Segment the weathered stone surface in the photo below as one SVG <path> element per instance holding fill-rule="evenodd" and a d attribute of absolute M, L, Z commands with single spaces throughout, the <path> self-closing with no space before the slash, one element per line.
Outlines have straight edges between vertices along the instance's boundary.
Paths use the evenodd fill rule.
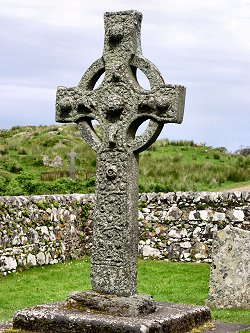
<path fill-rule="evenodd" d="M 78 86 L 71 88 L 59 87 L 57 91 L 56 108 L 56 121 L 61 122 L 72 122 L 77 123 L 84 139 L 97 153 L 96 186 L 96 204 L 94 218 L 93 241 L 91 257 L 91 281 L 93 290 L 124 296 L 136 294 L 137 280 L 137 269 L 138 227 L 137 219 L 138 207 L 138 154 L 152 144 L 158 136 L 165 123 L 181 123 L 183 118 L 185 94 L 185 88 L 181 86 L 165 84 L 158 69 L 142 55 L 140 37 L 142 14 L 136 11 L 125 11 L 105 13 L 104 17 L 105 27 L 105 35 L 103 56 L 91 65 L 82 78 Z M 152 90 L 145 90 L 139 85 L 136 75 L 137 68 L 141 70 L 149 80 Z M 143 135 L 135 136 L 137 129 L 146 119 L 150 120 L 148 127 Z M 99 137 L 92 125 L 91 120 L 97 120 L 102 128 L 104 133 L 103 139 Z M 99 78 L 105 71 L 105 77 L 100 86 L 95 89 L 95 85 Z"/>
<path fill-rule="evenodd" d="M 1 256 L 0 259 L 0 266 L 2 269 L 2 271 L 8 270 L 11 271 L 15 271 L 17 267 L 17 263 L 16 259 L 10 256 Z"/>
<path fill-rule="evenodd" d="M 182 215 L 182 211 L 177 207 L 173 207 L 170 209 L 169 210 L 166 215 L 166 217 L 168 220 L 173 221 L 178 220 Z"/>
<path fill-rule="evenodd" d="M 238 209 L 236 210 L 234 210 L 233 213 L 233 218 L 231 218 L 235 221 L 244 221 L 244 212 Z"/>
<path fill-rule="evenodd" d="M 208 301 L 208 306 L 220 307 L 224 308 L 237 307 L 250 309 L 250 263 L 249 259 L 250 251 L 250 232 L 233 227 L 227 226 L 226 228 L 218 232 L 214 240 L 211 271 L 210 286 Z"/>
<path fill-rule="evenodd" d="M 216 221 L 224 221 L 225 219 L 225 213 L 217 212 L 215 212 L 213 216 L 213 219 L 211 220 Z"/>
<path fill-rule="evenodd" d="M 29 264 L 33 266 L 35 266 L 37 262 L 36 260 L 36 256 L 34 254 L 30 253 L 29 253 L 27 257 L 27 264 Z"/>
<path fill-rule="evenodd" d="M 53 168 L 62 167 L 63 165 L 63 159 L 59 156 L 58 155 L 51 159 L 46 155 L 44 155 L 43 158 L 43 164 L 46 166 L 55 167 Z"/>
<path fill-rule="evenodd" d="M 158 260 L 161 254 L 159 250 L 146 244 L 142 246 L 141 249 L 143 257 L 148 257 L 152 259 L 156 259 L 157 258 Z"/>
<path fill-rule="evenodd" d="M 217 321 L 210 321 L 207 323 L 205 323 L 198 328 L 201 331 L 205 333 L 237 333 L 244 330 L 250 329 L 250 325 L 248 324 L 232 323 Z M 0 332 L 7 333 L 16 333 L 16 331 L 13 327 L 12 322 L 0 322 Z M 145 327 L 144 326 L 140 332 L 141 333 L 145 332 Z M 24 333 L 29 333 L 31 332 L 25 331 L 21 331 Z M 193 332 L 192 330 L 190 333 Z"/>
<path fill-rule="evenodd" d="M 103 313 L 115 315 L 117 316 L 132 317 L 144 316 L 155 311 L 156 309 L 156 303 L 151 296 L 145 295 L 133 295 L 129 297 L 118 296 L 109 294 L 99 293 L 92 291 L 87 291 L 83 293 L 79 292 L 74 292 L 69 295 L 65 304 L 67 308 L 71 309 L 86 310 L 86 309 L 96 311 Z"/>
<path fill-rule="evenodd" d="M 28 330 L 59 333 L 92 333 L 96 332 L 115 333 L 160 333 L 164 332 L 169 333 L 185 333 L 195 327 L 201 325 L 211 319 L 209 309 L 206 307 L 197 306 L 166 303 L 156 303 L 156 310 L 154 313 L 140 317 L 124 317 L 107 315 L 92 311 L 82 311 L 74 309 L 69 310 L 65 308 L 65 303 L 61 302 L 17 311 L 14 317 L 13 324 L 14 328 L 19 328 Z"/>
<path fill-rule="evenodd" d="M 192 248 L 191 251 L 192 258 L 193 257 L 197 260 L 205 258 L 209 257 L 208 256 L 208 246 L 205 244 L 201 242 L 197 242 Z"/>

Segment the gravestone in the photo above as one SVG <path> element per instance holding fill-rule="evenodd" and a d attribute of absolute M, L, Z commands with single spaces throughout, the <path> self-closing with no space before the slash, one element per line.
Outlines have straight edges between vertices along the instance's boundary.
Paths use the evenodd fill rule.
<path fill-rule="evenodd" d="M 66 155 L 70 158 L 70 178 L 73 179 L 75 178 L 75 159 L 77 155 L 77 153 L 72 150 L 71 152 Z"/>
<path fill-rule="evenodd" d="M 207 304 L 213 307 L 226 308 L 230 308 L 234 307 L 250 309 L 250 263 L 249 259 L 250 255 L 250 231 L 244 230 L 232 226 L 228 226 L 222 230 L 220 230 L 214 238 L 213 243 L 212 260 L 209 295 Z"/>
<path fill-rule="evenodd" d="M 77 124 L 84 139 L 97 152 L 96 181 L 96 203 L 94 217 L 93 241 L 91 259 L 91 276 L 92 290 L 85 292 L 73 292 L 66 301 L 18 311 L 14 317 L 13 324 L 15 328 L 29 329 L 34 331 L 73 332 L 179 332 L 185 332 L 195 326 L 201 324 L 211 318 L 208 308 L 189 305 L 179 305 L 164 303 L 156 303 L 149 295 L 137 295 L 138 221 L 138 155 L 153 143 L 160 133 L 165 123 L 182 123 L 184 107 L 185 91 L 184 86 L 165 84 L 157 68 L 141 54 L 140 31 L 142 14 L 136 11 L 105 13 L 105 36 L 103 56 L 92 64 L 83 76 L 77 87 L 69 88 L 59 87 L 57 91 L 56 106 L 56 121 L 61 122 L 72 122 Z M 144 90 L 137 81 L 136 70 L 141 70 L 150 81 L 151 90 Z M 141 136 L 136 136 L 137 128 L 148 119 L 149 125 Z M 99 136 L 92 124 L 95 119 L 103 129 L 103 137 Z M 96 88 L 97 81 L 105 72 L 104 81 Z"/>

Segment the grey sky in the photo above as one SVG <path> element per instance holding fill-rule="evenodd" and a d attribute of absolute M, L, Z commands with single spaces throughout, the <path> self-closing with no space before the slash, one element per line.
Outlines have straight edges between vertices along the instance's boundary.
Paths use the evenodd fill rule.
<path fill-rule="evenodd" d="M 241 146 L 250 146 L 250 33 L 250 0 L 211 0 L 207 1 L 195 0 L 104 0 L 0 0 L 0 41 L 1 45 L 0 60 L 0 128 L 7 129 L 17 125 L 45 125 L 54 123 L 54 109 L 56 88 L 60 85 L 67 86 L 76 86 L 84 72 L 102 53 L 104 29 L 103 24 L 103 12 L 134 9 L 143 12 L 142 31 L 142 53 L 158 67 L 167 83 L 182 84 L 187 87 L 186 105 L 183 125 L 167 124 L 161 136 L 175 140 L 180 139 L 193 140 L 198 143 L 205 143 L 212 146 L 224 146 L 232 152 Z"/>

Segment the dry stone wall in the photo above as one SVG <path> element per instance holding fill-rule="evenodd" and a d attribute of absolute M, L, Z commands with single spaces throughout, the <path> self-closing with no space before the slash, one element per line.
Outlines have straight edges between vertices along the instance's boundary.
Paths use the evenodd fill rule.
<path fill-rule="evenodd" d="M 176 192 L 178 193 L 144 194 L 140 195 L 140 206 L 139 217 L 140 233 L 139 252 L 142 257 L 147 258 L 154 258 L 177 261 L 211 262 L 211 250 L 213 239 L 213 235 L 219 230 L 224 229 L 228 224 L 247 230 L 250 228 L 250 193 L 242 192 L 229 193 L 211 192 Z"/>
<path fill-rule="evenodd" d="M 6 274 L 9 272 L 14 271 L 19 267 L 23 267 L 48 264 L 54 264 L 69 259 L 79 258 L 88 252 L 88 247 L 92 245 L 89 239 L 90 228 L 88 227 L 92 222 L 91 218 L 94 199 L 94 195 L 86 195 L 69 195 L 17 197 L 0 197 L 0 273 Z"/>
<path fill-rule="evenodd" d="M 93 210 L 95 202 L 95 196 L 91 194 L 74 194 L 70 195 L 57 195 L 21 197 L 0 197 L 0 274 L 6 274 L 28 266 L 58 263 L 68 259 L 79 258 L 89 253 L 92 244 Z M 211 262 L 211 249 L 214 232 L 220 230 L 229 225 L 246 230 L 250 230 L 250 192 L 241 192 L 223 193 L 217 192 L 177 192 L 175 193 L 162 193 L 140 194 L 138 219 L 140 235 L 139 248 L 139 255 L 144 258 L 152 258 L 176 261 Z"/>

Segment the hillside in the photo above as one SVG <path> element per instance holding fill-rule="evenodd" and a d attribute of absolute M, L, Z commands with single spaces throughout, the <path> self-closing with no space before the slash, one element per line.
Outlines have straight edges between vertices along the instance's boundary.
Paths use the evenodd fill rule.
<path fill-rule="evenodd" d="M 76 125 L 54 125 L 52 126 L 40 126 L 14 127 L 10 130 L 0 130 L 0 195 L 19 195 L 42 194 L 71 193 L 87 193 L 95 191 L 95 152 L 90 149 L 81 137 Z M 250 156 L 228 154 L 224 148 L 214 148 L 196 144 L 191 141 L 170 142 L 166 140 L 158 140 L 152 147 L 140 154 L 140 192 L 197 191 L 211 191 L 237 187 L 250 184 Z M 70 160 L 67 155 L 72 149 L 78 154 L 75 161 L 76 179 L 69 179 Z M 60 176 L 65 178 L 56 178 Z"/>

